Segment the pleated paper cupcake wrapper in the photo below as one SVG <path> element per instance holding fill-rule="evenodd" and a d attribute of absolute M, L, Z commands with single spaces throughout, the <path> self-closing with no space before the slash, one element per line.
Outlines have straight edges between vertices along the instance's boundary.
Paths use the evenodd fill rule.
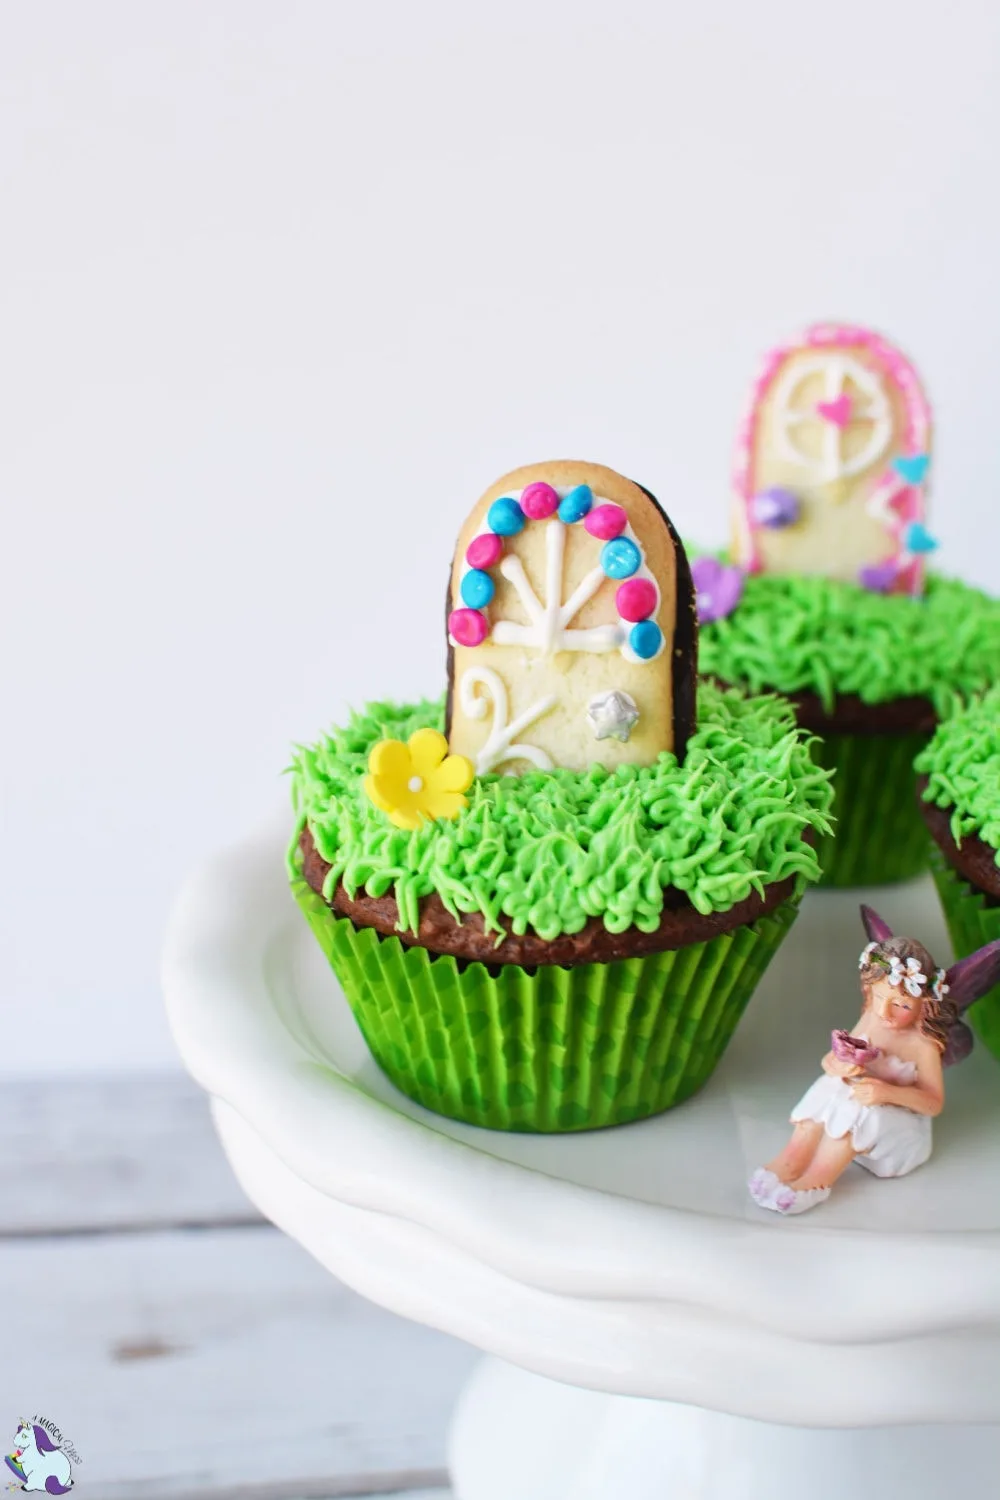
<path fill-rule="evenodd" d="M 916 877 L 927 868 L 930 838 L 917 806 L 913 760 L 929 739 L 924 735 L 830 735 L 813 742 L 813 758 L 826 769 L 834 769 L 833 834 L 818 837 L 817 851 L 822 871 L 821 886 L 846 887 L 897 882 Z"/>
<path fill-rule="evenodd" d="M 758 982 L 797 915 L 798 901 L 791 899 L 755 923 L 677 951 L 573 968 L 493 966 L 437 955 L 337 917 L 302 880 L 292 882 L 295 896 L 340 982 L 368 1046 L 383 1071 L 404 1094 L 432 1111 L 468 1123 L 500 1130 L 557 1133 L 618 1124 L 655 1115 L 686 1099 L 705 1083 L 721 1057 Z"/>
<path fill-rule="evenodd" d="M 931 844 L 930 865 L 941 902 L 956 958 L 966 957 L 978 948 L 1000 937 L 1000 907 L 990 907 L 985 896 L 961 877 L 950 865 L 936 844 Z M 1000 1060 L 1000 984 L 986 994 L 969 1009 L 967 1020 L 985 1046 Z"/>

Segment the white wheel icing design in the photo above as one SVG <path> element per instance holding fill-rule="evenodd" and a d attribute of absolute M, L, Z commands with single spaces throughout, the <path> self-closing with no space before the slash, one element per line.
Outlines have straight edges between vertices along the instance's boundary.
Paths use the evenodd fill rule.
<path fill-rule="evenodd" d="M 583 628 L 572 628 L 572 621 L 609 578 L 599 564 L 586 573 L 568 599 L 563 599 L 563 570 L 567 531 L 570 525 L 556 516 L 545 521 L 545 601 L 539 599 L 517 554 L 506 554 L 497 565 L 498 572 L 513 587 L 528 617 L 528 624 L 492 617 L 490 636 L 495 644 L 524 646 L 546 655 L 567 651 L 605 654 L 616 650 L 630 663 L 654 661 L 666 647 L 662 633 L 657 650 L 651 656 L 639 658 L 630 646 L 630 628 L 635 622 L 618 617 L 615 622 Z M 649 580 L 657 590 L 656 605 L 648 618 L 655 619 L 660 603 L 659 584 L 648 566 L 642 546 L 629 523 L 620 535 L 637 545 L 642 561 L 632 577 Z M 477 536 L 490 533 L 485 520 Z M 610 503 L 594 496 L 594 507 Z M 467 561 L 462 572 L 463 579 L 472 566 Z M 560 499 L 568 492 L 559 490 Z"/>
<path fill-rule="evenodd" d="M 605 574 L 600 566 L 593 568 L 581 581 L 569 599 L 564 602 L 562 596 L 566 524 L 556 517 L 546 523 L 546 599 L 544 605 L 537 597 L 528 579 L 520 559 L 515 555 L 507 555 L 500 562 L 499 571 L 515 590 L 532 623 L 526 626 L 500 619 L 493 624 L 493 637 L 497 644 L 528 646 L 547 654 L 565 650 L 603 653 L 620 649 L 625 641 L 624 628 L 616 623 L 581 629 L 570 628 L 570 622 L 605 582 Z"/>
<path fill-rule="evenodd" d="M 497 673 L 489 668 L 473 665 L 463 673 L 459 686 L 460 703 L 464 712 L 470 719 L 483 719 L 487 712 L 487 696 L 493 701 L 493 718 L 488 737 L 476 756 L 476 774 L 482 776 L 508 760 L 525 759 L 541 770 L 553 770 L 553 761 L 543 749 L 514 741 L 515 736 L 552 709 L 557 701 L 554 694 L 538 700 L 518 716 L 512 723 L 508 723 L 509 705 L 506 687 Z M 477 687 L 485 688 L 485 694 L 476 692 Z"/>
<path fill-rule="evenodd" d="M 817 482 L 824 483 L 854 477 L 872 467 L 885 455 L 892 437 L 892 412 L 889 400 L 878 374 L 847 353 L 834 349 L 789 362 L 775 383 L 772 391 L 773 411 L 778 448 L 783 458 L 813 472 Z M 835 402 L 845 394 L 848 380 L 863 393 L 864 401 L 855 405 L 844 427 L 823 417 L 814 404 L 795 405 L 795 396 L 805 382 L 818 374 L 823 376 L 823 402 Z M 820 424 L 823 436 L 822 451 L 819 458 L 805 451 L 795 442 L 795 434 L 806 425 Z M 843 432 L 860 421 L 871 425 L 868 440 L 857 453 L 849 457 L 843 451 Z"/>

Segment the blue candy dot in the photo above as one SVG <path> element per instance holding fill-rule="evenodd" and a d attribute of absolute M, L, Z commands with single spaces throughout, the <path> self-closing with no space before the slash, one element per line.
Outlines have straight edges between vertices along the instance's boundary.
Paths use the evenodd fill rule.
<path fill-rule="evenodd" d="M 460 593 L 464 604 L 471 608 L 479 609 L 489 604 L 493 598 L 495 591 L 494 581 L 487 571 L 476 569 L 469 569 L 462 578 Z"/>
<path fill-rule="evenodd" d="M 561 502 L 558 508 L 559 519 L 568 524 L 577 522 L 585 517 L 591 509 L 593 504 L 593 494 L 590 486 L 586 484 L 580 484 L 568 492 Z"/>
<path fill-rule="evenodd" d="M 607 542 L 602 549 L 600 559 L 602 569 L 607 577 L 618 580 L 626 579 L 632 576 L 640 566 L 641 556 L 638 546 L 627 537 L 618 537 Z"/>
<path fill-rule="evenodd" d="M 647 660 L 655 656 L 660 648 L 662 641 L 662 633 L 658 625 L 653 620 L 646 620 L 634 625 L 628 637 L 630 647 L 636 656 L 643 660 Z"/>
<path fill-rule="evenodd" d="M 487 524 L 494 533 L 501 536 L 511 536 L 520 532 L 524 527 L 526 518 L 519 503 L 511 497 L 502 497 L 494 502 L 490 507 L 487 518 Z"/>

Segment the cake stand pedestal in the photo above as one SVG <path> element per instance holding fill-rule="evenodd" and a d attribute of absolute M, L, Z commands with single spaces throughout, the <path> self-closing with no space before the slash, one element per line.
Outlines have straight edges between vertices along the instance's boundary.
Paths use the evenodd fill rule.
<path fill-rule="evenodd" d="M 746 1176 L 784 1141 L 788 1110 L 813 1076 L 831 1027 L 855 1020 L 859 899 L 870 899 L 895 928 L 919 935 L 941 961 L 950 953 L 930 879 L 883 891 L 811 894 L 715 1076 L 696 1099 L 658 1119 L 612 1130 L 558 1137 L 508 1136 L 445 1122 L 401 1097 L 377 1069 L 283 879 L 281 824 L 220 855 L 188 882 L 172 919 L 163 971 L 170 1018 L 185 1064 L 209 1093 L 223 1145 L 250 1199 L 340 1278 L 380 1304 L 465 1339 L 489 1353 L 458 1405 L 450 1446 L 458 1500 L 841 1500 L 848 1489 L 890 1500 L 983 1500 L 1000 1476 L 1000 1069 L 981 1049 L 950 1076 L 948 1108 L 936 1126 L 935 1158 L 911 1178 L 885 1183 L 853 1168 L 828 1204 L 802 1218 L 782 1221 L 755 1208 L 744 1192 Z"/>

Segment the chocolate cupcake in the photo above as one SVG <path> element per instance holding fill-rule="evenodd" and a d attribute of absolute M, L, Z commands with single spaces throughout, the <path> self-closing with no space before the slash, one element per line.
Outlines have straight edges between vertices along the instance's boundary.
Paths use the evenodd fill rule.
<path fill-rule="evenodd" d="M 435 1111 L 470 1123 L 511 1130 L 569 1131 L 639 1119 L 671 1107 L 700 1087 L 716 1065 L 761 975 L 794 920 L 802 890 L 819 872 L 812 839 L 827 832 L 830 789 L 782 702 L 702 683 L 695 700 L 696 634 L 689 568 L 677 536 L 648 491 L 599 466 L 555 462 L 517 471 L 488 490 L 458 538 L 448 599 L 448 692 L 444 700 L 404 705 L 377 703 L 295 756 L 292 772 L 297 823 L 289 860 L 293 891 L 339 979 L 375 1059 L 400 1090 Z"/>
<path fill-rule="evenodd" d="M 851 325 L 820 324 L 769 354 L 756 380 L 735 453 L 732 559 L 697 563 L 702 670 L 720 680 L 784 694 L 794 703 L 799 725 L 813 734 L 816 762 L 834 773 L 834 832 L 819 845 L 824 885 L 846 886 L 907 879 L 926 867 L 928 838 L 915 808 L 912 764 L 954 694 L 979 691 L 1000 677 L 1000 603 L 958 581 L 926 573 L 926 559 L 937 545 L 925 525 L 931 430 L 929 407 L 913 365 L 881 336 Z"/>
<path fill-rule="evenodd" d="M 965 704 L 953 707 L 915 763 L 920 811 L 933 840 L 931 866 L 957 957 L 964 957 L 1000 935 L 1000 686 Z M 1000 985 L 983 997 L 970 1011 L 970 1023 L 995 1056 L 1000 1057 Z"/>

